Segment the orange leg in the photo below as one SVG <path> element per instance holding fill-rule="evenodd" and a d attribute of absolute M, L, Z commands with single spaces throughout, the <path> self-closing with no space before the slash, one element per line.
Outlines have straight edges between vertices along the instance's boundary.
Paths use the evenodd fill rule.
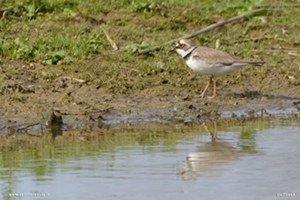
<path fill-rule="evenodd" d="M 202 94 L 197 97 L 199 98 L 204 98 L 204 96 L 206 92 L 212 81 L 212 77 L 210 77 L 210 81 L 209 82 L 202 93 L 200 93 Z"/>
<path fill-rule="evenodd" d="M 211 99 L 216 97 L 217 96 L 216 93 L 216 81 L 212 76 L 213 84 L 214 82 L 214 87 L 213 96 L 207 98 Z"/>
<path fill-rule="evenodd" d="M 213 81 L 214 85 L 214 91 L 213 96 L 207 98 L 211 98 L 209 99 L 217 97 L 216 96 L 216 80 L 212 77 L 214 76 L 211 76 L 209 82 L 202 93 L 201 94 L 201 95 L 197 97 L 202 98 L 204 98 L 204 96 L 208 88 Z"/>

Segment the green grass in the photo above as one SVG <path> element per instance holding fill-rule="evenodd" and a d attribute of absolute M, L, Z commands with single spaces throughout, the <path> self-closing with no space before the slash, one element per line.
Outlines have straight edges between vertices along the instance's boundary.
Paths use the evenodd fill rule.
<path fill-rule="evenodd" d="M 173 45 L 167 45 L 157 52 L 152 52 L 147 55 L 136 56 L 137 52 L 142 49 L 159 45 L 167 41 L 195 32 L 212 24 L 254 10 L 256 5 L 265 5 L 295 3 L 297 1 L 268 1 L 264 0 L 248 1 L 234 1 L 230 0 L 222 1 L 171 0 L 109 1 L 57 0 L 53 1 L 47 0 L 24 1 L 16 0 L 8 1 L 0 0 L 1 7 L 8 9 L 0 11 L 2 18 L 0 24 L 0 56 L 4 59 L 20 60 L 26 63 L 40 63 L 43 67 L 39 73 L 43 79 L 55 80 L 57 73 L 83 79 L 96 84 L 101 83 L 114 92 L 126 93 L 135 90 L 143 90 L 143 83 L 154 84 L 163 80 L 168 80 L 168 86 L 183 87 L 189 90 L 200 90 L 194 74 L 185 78 L 189 70 L 180 57 L 175 54 L 169 54 L 168 51 Z M 220 39 L 221 43 L 220 49 L 245 59 L 266 61 L 269 69 L 256 70 L 258 79 L 263 79 L 266 74 L 280 73 L 287 74 L 299 79 L 299 56 L 291 56 L 284 52 L 268 53 L 270 49 L 279 50 L 283 48 L 300 48 L 296 44 L 300 42 L 299 7 L 280 7 L 275 9 L 269 7 L 266 14 L 226 25 L 200 35 L 193 39 L 197 44 L 214 48 L 216 39 Z M 229 75 L 222 80 L 245 77 L 249 73 L 253 74 L 253 69 L 245 68 L 239 72 L 240 76 Z M 104 28 L 120 49 L 115 52 L 103 33 Z M 254 38 L 264 38 L 269 38 L 262 40 L 237 43 L 233 42 Z M 51 69 L 59 72 L 52 73 Z M 162 63 L 164 67 L 158 67 Z"/>

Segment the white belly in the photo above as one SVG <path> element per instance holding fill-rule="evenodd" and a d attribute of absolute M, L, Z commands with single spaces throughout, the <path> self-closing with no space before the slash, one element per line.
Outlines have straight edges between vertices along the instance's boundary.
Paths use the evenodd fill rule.
<path fill-rule="evenodd" d="M 208 75 L 219 76 L 225 75 L 232 72 L 236 71 L 242 67 L 243 66 L 247 65 L 247 63 L 237 63 L 230 66 L 225 66 L 222 64 L 208 64 L 205 62 L 199 60 L 195 60 L 191 57 L 186 63 L 191 69 L 197 73 L 204 75 Z"/>

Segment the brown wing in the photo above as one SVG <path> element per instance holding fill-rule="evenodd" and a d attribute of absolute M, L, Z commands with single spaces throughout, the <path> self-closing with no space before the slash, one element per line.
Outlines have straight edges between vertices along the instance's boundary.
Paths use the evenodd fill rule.
<path fill-rule="evenodd" d="M 261 65 L 264 63 L 260 62 L 253 62 L 242 60 L 236 57 L 224 52 L 219 50 L 206 47 L 199 47 L 192 53 L 196 53 L 198 54 L 193 56 L 196 58 L 196 57 L 199 59 L 209 64 L 216 64 L 231 65 L 235 63 L 247 63 L 250 65 Z"/>

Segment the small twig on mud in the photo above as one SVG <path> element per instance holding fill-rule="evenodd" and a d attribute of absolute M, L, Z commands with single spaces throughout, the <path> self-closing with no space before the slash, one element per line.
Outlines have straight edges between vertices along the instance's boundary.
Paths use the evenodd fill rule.
<path fill-rule="evenodd" d="M 282 38 L 278 38 L 275 40 L 282 41 L 289 41 L 289 40 Z"/>
<path fill-rule="evenodd" d="M 288 55 L 295 56 L 296 56 L 300 55 L 300 54 L 299 54 L 292 52 L 288 52 Z"/>
<path fill-rule="evenodd" d="M 106 84 L 112 81 L 115 77 L 114 75 L 112 78 L 103 83 L 104 84 Z"/>
<path fill-rule="evenodd" d="M 74 79 L 75 82 L 84 83 L 85 81 L 86 80 L 80 79 Z"/>
<path fill-rule="evenodd" d="M 138 52 L 138 54 L 145 54 L 150 52 L 153 50 L 158 50 L 160 47 L 165 45 L 171 43 L 175 42 L 181 39 L 186 39 L 194 37 L 198 35 L 206 32 L 220 26 L 224 25 L 228 23 L 246 18 L 248 18 L 254 16 L 262 14 L 260 13 L 264 13 L 268 10 L 262 9 L 258 10 L 256 10 L 250 13 L 245 14 L 231 18 L 227 20 L 224 20 L 215 24 L 213 24 L 207 27 L 192 34 L 176 39 L 174 39 L 165 43 L 164 43 L 160 46 L 156 46 L 150 49 L 145 49 Z"/>
<path fill-rule="evenodd" d="M 258 5 L 254 7 L 257 8 L 271 8 L 274 7 L 272 8 L 277 7 L 299 7 L 300 5 L 300 4 L 282 4 L 284 5 L 278 4 L 274 4 L 276 5 Z"/>
<path fill-rule="evenodd" d="M 112 47 L 115 51 L 119 49 L 118 48 L 116 44 L 110 37 L 107 32 L 103 29 L 102 29 L 104 33 L 105 34 L 107 39 L 110 43 Z"/>
<path fill-rule="evenodd" d="M 2 15 L 2 19 L 5 19 L 7 11 L 8 10 L 5 10 Z"/>
<path fill-rule="evenodd" d="M 77 78 L 73 79 L 71 77 L 67 76 L 62 76 L 64 77 L 60 77 L 67 80 L 74 80 L 75 82 L 84 83 L 85 81 L 86 80 L 80 79 L 75 79 Z"/>
<path fill-rule="evenodd" d="M 216 44 L 215 49 L 219 49 L 220 45 L 220 39 L 219 38 L 216 40 Z"/>
<path fill-rule="evenodd" d="M 41 124 L 39 123 L 33 123 L 35 124 L 31 124 L 26 126 L 22 128 L 18 128 L 16 132 L 22 131 L 28 129 L 30 127 L 35 126 Z"/>

